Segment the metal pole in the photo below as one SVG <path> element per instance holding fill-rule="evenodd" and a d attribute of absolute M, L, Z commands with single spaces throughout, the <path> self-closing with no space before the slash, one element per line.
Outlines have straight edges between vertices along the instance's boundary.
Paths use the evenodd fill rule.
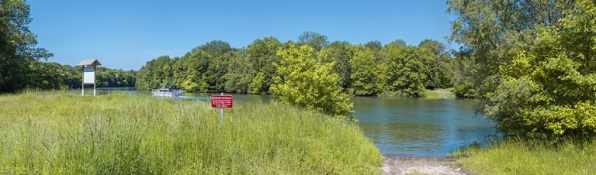
<path fill-rule="evenodd" d="M 94 74 L 93 72 L 94 76 L 94 80 L 96 80 L 96 66 L 95 63 L 93 66 L 94 70 Z M 93 82 L 94 86 L 93 95 L 96 96 L 96 81 Z"/>
<path fill-rule="evenodd" d="M 82 88 L 81 86 L 82 92 L 82 96 L 84 96 L 84 67 L 86 66 L 82 65 Z"/>
<path fill-rule="evenodd" d="M 221 125 L 223 125 L 224 115 L 224 108 L 222 107 L 220 109 L 221 115 L 221 119 L 220 122 L 221 120 Z M 223 96 L 224 94 L 222 91 L 221 95 Z"/>

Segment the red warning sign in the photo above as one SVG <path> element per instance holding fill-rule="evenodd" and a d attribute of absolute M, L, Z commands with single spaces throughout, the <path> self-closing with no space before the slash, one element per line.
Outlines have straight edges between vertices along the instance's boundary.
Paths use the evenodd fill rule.
<path fill-rule="evenodd" d="M 212 107 L 225 108 L 232 108 L 233 106 L 233 96 L 227 95 L 214 95 L 211 97 L 211 101 Z"/>

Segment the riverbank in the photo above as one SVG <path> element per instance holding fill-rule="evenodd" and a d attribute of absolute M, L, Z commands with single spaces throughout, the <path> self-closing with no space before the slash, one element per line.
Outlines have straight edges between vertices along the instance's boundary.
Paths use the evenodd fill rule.
<path fill-rule="evenodd" d="M 584 139 L 580 140 L 565 141 L 555 144 L 541 140 L 534 140 L 512 139 L 503 141 L 496 143 L 489 147 L 481 147 L 478 145 L 473 145 L 460 149 L 451 155 L 459 158 L 456 162 L 475 174 L 567 174 L 571 175 L 580 174 L 593 174 L 596 170 L 596 140 Z"/>
<path fill-rule="evenodd" d="M 441 98 L 448 99 L 452 99 L 453 97 L 453 93 L 450 91 L 448 90 L 439 89 L 435 90 L 432 90 L 432 92 L 440 93 L 441 94 Z"/>
<path fill-rule="evenodd" d="M 220 123 L 220 110 L 211 108 L 209 101 L 156 99 L 148 96 L 117 94 L 100 95 L 95 97 L 61 92 L 29 92 L 15 95 L 0 95 L 0 127 L 2 131 L 0 137 L 0 173 L 17 174 L 234 174 L 242 173 L 267 174 L 380 174 L 383 157 L 373 143 L 364 136 L 356 124 L 342 120 L 334 119 L 316 112 L 306 111 L 291 106 L 275 103 L 266 104 L 252 103 L 244 103 L 225 110 L 224 123 Z"/>

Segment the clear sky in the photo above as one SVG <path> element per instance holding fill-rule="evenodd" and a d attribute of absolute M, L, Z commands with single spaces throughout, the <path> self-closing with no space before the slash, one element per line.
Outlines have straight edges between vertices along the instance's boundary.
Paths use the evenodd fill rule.
<path fill-rule="evenodd" d="M 241 48 L 247 46 L 257 39 L 272 36 L 283 42 L 290 40 L 296 41 L 299 35 L 306 31 L 314 32 L 327 36 L 329 41 L 347 41 L 352 44 L 363 44 L 377 39 L 384 45 L 397 39 L 403 39 L 407 45 L 418 45 L 423 39 L 431 39 L 446 43 L 445 37 L 450 35 L 450 23 L 453 19 L 453 15 L 445 13 L 447 6 L 445 0 L 418 0 L 354 1 L 348 0 L 326 1 L 307 0 L 291 1 L 272 0 L 268 1 L 228 0 L 191 1 L 173 0 L 100 0 L 96 1 L 78 0 L 27 0 L 31 8 L 30 16 L 33 20 L 30 24 L 30 30 L 37 35 L 38 47 L 46 48 L 55 55 L 47 61 L 71 65 L 75 65 L 86 59 L 98 59 L 105 67 L 113 69 L 138 70 L 148 61 L 162 55 L 168 55 L 172 57 L 182 56 L 193 48 L 214 40 L 227 41 L 232 47 Z"/>

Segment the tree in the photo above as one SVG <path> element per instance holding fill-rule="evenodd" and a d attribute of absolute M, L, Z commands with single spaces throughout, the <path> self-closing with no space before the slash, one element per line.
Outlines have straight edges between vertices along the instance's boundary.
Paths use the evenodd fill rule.
<path fill-rule="evenodd" d="M 377 82 L 379 81 L 378 74 L 379 69 L 376 64 L 372 49 L 365 47 L 358 50 L 350 61 L 350 64 L 352 68 L 351 74 L 352 82 L 352 86 L 354 90 L 354 95 L 359 95 L 368 96 L 377 94 L 380 91 L 377 87 Z"/>
<path fill-rule="evenodd" d="M 230 53 L 233 49 L 227 42 L 219 40 L 213 40 L 215 41 L 208 42 L 200 46 L 193 50 L 201 50 L 206 52 L 210 54 L 215 56 L 218 55 L 223 55 L 227 53 Z"/>
<path fill-rule="evenodd" d="M 476 78 L 470 78 L 472 77 L 476 77 L 477 71 L 475 66 L 473 66 L 473 61 L 465 50 L 460 50 L 462 51 L 454 52 L 455 58 L 453 65 L 454 72 L 452 80 L 454 89 L 454 93 L 456 97 L 463 98 L 473 98 L 478 97 L 478 93 L 476 85 L 481 84 L 480 79 Z"/>
<path fill-rule="evenodd" d="M 193 92 L 207 92 L 209 89 L 209 85 L 207 82 L 205 73 L 206 73 L 210 64 L 211 64 L 212 56 L 207 53 L 205 50 L 195 49 L 191 54 L 188 54 L 181 58 L 180 59 L 175 66 L 176 68 L 175 74 L 177 81 L 186 91 Z"/>
<path fill-rule="evenodd" d="M 153 89 L 161 87 L 167 85 L 175 83 L 173 66 L 177 63 L 178 59 L 172 59 L 168 56 L 161 56 L 156 59 L 147 62 L 146 65 L 141 68 L 138 73 L 138 77 L 135 86 L 139 89 Z"/>
<path fill-rule="evenodd" d="M 276 55 L 278 49 L 282 47 L 282 44 L 276 38 L 272 37 L 265 37 L 267 38 L 255 40 L 252 44 L 247 47 L 246 52 L 249 60 L 253 68 L 251 73 L 251 77 L 254 77 L 258 81 L 253 80 L 249 86 L 249 93 L 266 94 L 268 93 L 270 87 L 273 82 L 272 78 L 275 74 L 275 68 L 272 63 L 279 63 L 280 58 Z"/>
<path fill-rule="evenodd" d="M 136 72 L 132 70 L 130 71 L 124 71 L 120 69 L 119 70 L 115 69 L 111 69 L 104 67 L 97 67 L 96 70 L 97 75 L 96 73 L 97 80 L 96 78 L 96 83 L 98 87 L 135 87 Z M 78 82 L 80 83 L 80 79 Z M 80 71 L 80 66 L 79 69 Z"/>
<path fill-rule="evenodd" d="M 453 76 L 452 62 L 452 58 L 449 54 L 445 52 L 445 46 L 441 43 L 437 41 L 433 40 L 426 39 L 420 43 L 418 47 L 421 49 L 427 48 L 433 53 L 434 57 L 434 61 L 426 63 L 429 69 L 426 72 L 428 79 L 425 84 L 426 89 L 443 88 L 452 86 L 451 80 Z"/>
<path fill-rule="evenodd" d="M 31 65 L 40 65 L 36 62 L 40 59 L 46 59 L 54 55 L 42 48 L 36 48 L 37 42 L 35 34 L 28 30 L 28 24 L 32 21 L 29 17 L 29 5 L 27 5 L 25 1 L 19 0 L 4 0 L 0 2 L 0 92 L 9 92 L 18 90 L 22 88 L 34 86 L 27 84 L 30 77 L 26 77 L 33 71 Z"/>
<path fill-rule="evenodd" d="M 418 47 L 425 48 L 426 48 L 430 49 L 433 54 L 437 56 L 438 56 L 444 53 L 445 51 L 445 46 L 441 43 L 437 41 L 428 39 L 424 39 L 426 40 L 421 41 Z"/>
<path fill-rule="evenodd" d="M 351 77 L 350 79 L 351 69 L 350 61 L 354 54 L 352 50 L 352 45 L 347 42 L 342 42 L 336 41 L 325 47 L 324 52 L 330 59 L 335 62 L 334 66 L 334 70 L 339 76 L 338 81 L 338 85 L 343 88 L 347 88 L 351 87 Z"/>
<path fill-rule="evenodd" d="M 230 60 L 228 66 L 227 74 L 225 76 L 226 82 L 225 87 L 226 91 L 230 92 L 241 93 L 246 93 L 250 92 L 249 86 L 253 78 L 254 67 L 249 60 L 248 56 L 245 53 L 245 49 L 240 49 L 242 50 L 238 50 Z"/>
<path fill-rule="evenodd" d="M 236 68 L 240 63 L 237 61 L 243 61 L 241 57 L 245 57 L 245 56 L 240 49 L 231 48 L 227 42 L 216 40 L 204 44 L 193 49 L 180 59 L 174 59 L 176 64 L 172 65 L 172 69 L 170 69 L 173 73 L 174 79 L 173 83 L 181 85 L 186 90 L 190 92 L 202 92 L 215 91 L 222 92 L 228 87 L 233 88 L 228 91 L 235 92 L 244 92 L 246 89 L 245 85 L 248 81 L 246 76 L 239 74 L 238 71 L 229 73 L 230 68 Z M 234 63 L 235 65 L 230 66 L 229 63 Z"/>
<path fill-rule="evenodd" d="M 77 66 L 73 67 L 69 65 L 62 65 L 61 67 L 62 71 L 61 78 L 63 80 L 65 87 L 70 88 L 81 88 L 82 83 L 82 79 L 81 66 Z M 136 78 L 136 74 L 133 74 L 133 79 Z M 130 87 L 134 87 L 134 80 L 133 83 Z"/>
<path fill-rule="evenodd" d="M 432 52 L 428 49 L 420 49 L 416 47 L 406 46 L 404 41 L 398 40 L 398 41 L 390 43 L 382 49 L 387 55 L 387 69 L 385 73 L 385 82 L 384 91 L 389 92 L 399 92 L 399 93 L 409 97 L 422 97 L 425 89 L 425 83 L 427 83 L 429 69 L 428 65 L 434 61 Z"/>
<path fill-rule="evenodd" d="M 567 9 L 563 11 L 564 16 L 553 26 L 537 26 L 537 33 L 536 45 L 529 48 L 522 48 L 516 49 L 512 62 L 506 66 L 499 66 L 499 73 L 503 78 L 503 83 L 496 87 L 496 92 L 488 94 L 489 100 L 486 104 L 485 115 L 497 122 L 499 130 L 508 135 L 515 136 L 542 138 L 557 140 L 564 137 L 573 137 L 588 138 L 596 135 L 596 51 L 595 47 L 596 35 L 596 7 L 593 1 L 587 0 L 578 0 L 574 8 Z"/>
<path fill-rule="evenodd" d="M 287 49 L 280 49 L 277 55 L 282 58 L 280 64 L 274 64 L 277 70 L 278 76 L 274 77 L 275 83 L 271 88 L 274 97 L 280 101 L 312 110 L 321 111 L 327 114 L 335 116 L 344 116 L 353 113 L 350 109 L 353 105 L 349 100 L 349 96 L 344 92 L 342 88 L 336 85 L 338 75 L 333 72 L 333 61 L 328 60 L 327 55 L 321 54 L 314 58 L 312 57 L 313 49 L 307 45 L 303 45 L 298 48 L 290 42 Z"/>
<path fill-rule="evenodd" d="M 299 45 L 306 44 L 310 46 L 310 47 L 314 49 L 314 53 L 317 53 L 329 44 L 329 41 L 327 40 L 327 36 L 318 34 L 319 33 L 305 31 L 307 32 L 305 32 L 299 36 L 297 44 Z"/>
<path fill-rule="evenodd" d="M 482 1 L 458 0 L 447 0 L 448 7 L 447 12 L 453 13 L 456 18 L 452 23 L 452 33 L 449 40 L 462 44 L 462 50 L 467 52 L 468 60 L 471 60 L 470 65 L 477 71 L 470 77 L 465 77 L 465 79 L 474 79 L 465 83 L 475 83 L 472 89 L 476 90 L 477 97 L 482 98 L 483 103 L 487 100 L 486 95 L 495 91 L 495 88 L 503 81 L 499 75 L 499 67 L 503 66 L 507 67 L 512 61 L 517 49 L 528 49 L 537 43 L 536 37 L 538 26 L 557 26 L 561 18 L 565 16 L 562 10 L 574 8 L 575 1 L 559 0 L 550 1 L 536 0 L 520 0 L 508 1 L 504 0 Z"/>
<path fill-rule="evenodd" d="M 60 64 L 51 62 L 30 61 L 29 70 L 27 73 L 26 77 L 28 77 L 26 83 L 28 88 L 51 89 L 58 89 L 64 86 L 64 81 L 61 76 L 63 74 L 63 70 L 61 68 Z"/>
<path fill-rule="evenodd" d="M 249 88 L 248 92 L 251 93 L 256 93 L 263 94 L 267 92 L 267 91 L 263 90 L 267 88 L 266 83 L 266 78 L 264 73 L 262 72 L 260 72 L 256 74 L 256 76 L 251 80 L 253 81 L 249 84 Z"/>
<path fill-rule="evenodd" d="M 380 41 L 371 41 L 367 43 L 364 46 L 371 49 L 375 51 L 377 51 L 381 50 L 383 46 L 382 45 Z"/>

